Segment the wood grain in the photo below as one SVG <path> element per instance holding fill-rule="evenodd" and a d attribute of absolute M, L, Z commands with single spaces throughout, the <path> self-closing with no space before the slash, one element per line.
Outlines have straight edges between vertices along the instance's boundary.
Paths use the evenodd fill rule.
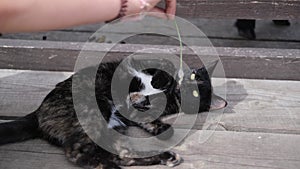
<path fill-rule="evenodd" d="M 248 0 L 209 0 L 211 1 L 203 0 L 178 0 L 177 10 L 178 9 L 177 15 L 184 17 L 193 17 L 221 19 L 228 18 L 254 19 L 294 19 L 299 18 L 300 5 L 300 1 L 290 0 L 275 0 L 277 1 L 269 0 L 260 0 L 256 1 Z"/>
<path fill-rule="evenodd" d="M 253 133 L 239 132 L 228 132 L 217 131 L 213 132 L 207 131 L 190 131 L 194 133 L 187 138 L 179 145 L 172 149 L 184 158 L 184 162 L 175 168 L 178 169 L 195 169 L 210 168 L 225 169 L 229 168 L 234 169 L 263 168 L 261 169 L 272 168 L 282 168 L 297 169 L 300 164 L 300 150 L 298 146 L 300 139 L 299 135 Z M 50 168 L 54 167 L 58 169 L 63 168 L 77 168 L 68 162 L 59 148 L 48 145 L 46 142 L 39 140 L 34 140 L 21 143 L 12 144 L 0 147 L 0 168 L 18 168 L 29 169 Z M 162 166 L 149 166 L 145 167 L 128 167 L 128 169 L 144 169 L 142 168 L 152 169 L 157 168 L 162 169 L 169 168 Z"/>

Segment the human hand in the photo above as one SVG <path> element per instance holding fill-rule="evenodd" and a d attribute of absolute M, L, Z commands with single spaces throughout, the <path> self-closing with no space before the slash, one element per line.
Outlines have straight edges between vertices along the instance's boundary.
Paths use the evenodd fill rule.
<path fill-rule="evenodd" d="M 129 18 L 137 19 L 141 17 L 137 16 L 135 14 L 146 14 L 146 12 L 148 12 L 147 15 L 150 15 L 168 19 L 173 19 L 176 11 L 176 0 L 165 0 L 165 8 L 163 8 L 157 7 L 157 4 L 162 0 L 128 0 L 125 15 L 130 17 Z M 134 14 L 136 16 L 131 17 L 129 16 Z"/>

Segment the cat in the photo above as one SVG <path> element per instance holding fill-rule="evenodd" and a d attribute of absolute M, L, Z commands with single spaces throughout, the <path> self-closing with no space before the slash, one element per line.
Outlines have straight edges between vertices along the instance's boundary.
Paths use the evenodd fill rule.
<path fill-rule="evenodd" d="M 126 135 L 127 126 L 136 126 L 151 134 L 158 137 L 158 139 L 169 139 L 173 134 L 172 125 L 161 122 L 160 117 L 172 114 L 179 113 L 181 103 L 180 99 L 182 93 L 191 91 L 180 91 L 177 81 L 169 74 L 162 70 L 170 68 L 175 73 L 177 72 L 172 63 L 163 61 L 154 61 L 153 64 L 158 64 L 163 69 L 147 69 L 136 70 L 132 68 L 138 66 L 142 67 L 140 63 L 131 59 L 125 66 L 120 64 L 120 61 L 101 63 L 98 67 L 91 67 L 85 68 L 77 72 L 67 79 L 57 84 L 53 90 L 47 95 L 37 110 L 25 116 L 14 121 L 0 124 L 0 145 L 22 141 L 37 138 L 41 138 L 63 148 L 68 160 L 83 168 L 112 169 L 118 169 L 122 166 L 129 166 L 138 165 L 140 166 L 160 164 L 170 166 L 178 165 L 182 160 L 178 154 L 170 151 L 160 152 L 159 154 L 143 158 L 132 158 L 119 154 L 117 155 L 109 152 L 98 145 L 86 134 L 87 130 L 91 130 L 95 133 L 100 140 L 104 140 L 108 137 L 114 137 L 103 134 L 102 130 L 115 130 Z M 185 82 L 192 80 L 188 78 L 193 74 L 200 93 L 200 105 L 196 113 L 225 107 L 227 103 L 221 98 L 213 94 L 210 77 L 216 65 L 196 69 L 185 76 L 184 84 L 190 84 Z M 156 102 L 161 100 L 151 96 L 162 93 L 166 95 L 167 101 L 166 107 L 161 115 L 157 118 L 151 116 L 142 116 L 140 121 L 130 121 L 121 114 L 121 110 L 131 115 L 138 110 L 138 112 L 145 112 L 154 107 L 150 107 Z M 119 78 L 121 82 L 131 79 L 129 87 L 127 91 L 117 89 L 113 91 L 112 82 L 114 73 L 118 67 L 122 70 Z M 92 120 L 97 118 L 96 108 L 88 104 L 92 103 L 93 95 L 95 95 L 98 109 L 100 110 L 105 121 L 101 121 L 94 124 Z M 80 109 L 86 117 L 84 122 L 79 122 L 78 118 L 79 114 L 75 114 Z M 116 98 L 119 102 L 118 106 L 112 98 L 112 92 L 116 92 L 120 97 Z M 75 95 L 83 100 L 77 107 L 75 112 Z M 119 150 L 117 137 L 114 142 L 110 142 L 111 146 Z M 89 126 L 86 131 L 83 127 L 87 124 Z M 94 74 L 91 72 L 96 72 L 96 76 L 88 76 Z M 166 134 L 159 136 L 163 131 Z M 82 88 L 85 92 L 79 92 Z M 217 99 L 217 102 L 211 99 Z M 188 93 L 192 97 L 196 97 Z M 219 103 L 214 105 L 211 103 Z"/>

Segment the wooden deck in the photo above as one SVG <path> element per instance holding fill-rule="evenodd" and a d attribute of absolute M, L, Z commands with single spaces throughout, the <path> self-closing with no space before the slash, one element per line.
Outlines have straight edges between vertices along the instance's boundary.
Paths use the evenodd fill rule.
<path fill-rule="evenodd" d="M 234 22 L 231 18 L 241 16 L 248 18 L 253 17 L 263 19 L 279 18 L 284 13 L 289 19 L 298 18 L 300 15 L 294 15 L 299 7 L 299 1 L 278 0 L 277 4 L 297 3 L 295 7 L 284 5 L 281 9 L 274 4 L 275 11 L 264 7 L 274 2 L 270 0 L 266 0 L 262 3 L 258 4 L 262 10 L 250 13 L 249 12 L 239 13 L 235 11 L 249 10 L 258 1 L 246 1 L 238 0 L 239 8 L 231 8 L 214 15 L 212 11 L 203 10 L 212 6 L 216 7 L 215 11 L 224 7 L 221 0 L 218 4 L 200 0 L 194 1 L 201 6 L 189 11 L 186 5 L 194 2 L 189 0 L 181 0 L 180 15 L 192 17 L 200 15 L 207 18 L 221 15 L 229 20 L 189 19 L 205 33 L 217 48 L 227 76 L 225 80 L 217 76 L 212 79 L 217 93 L 221 87 L 227 86 L 227 100 L 229 104 L 222 114 L 215 113 L 214 119 L 211 119 L 204 124 L 201 118 L 207 114 L 200 114 L 188 138 L 181 144 L 173 148 L 184 158 L 184 162 L 175 169 L 258 169 L 298 169 L 300 165 L 300 26 L 299 20 L 291 20 L 292 27 L 275 27 L 270 20 L 258 21 L 256 30 L 257 40 L 249 41 L 238 37 Z M 6 34 L 0 36 L 0 123 L 12 120 L 17 116 L 23 116 L 35 110 L 50 90 L 58 83 L 71 75 L 79 52 L 83 43 L 99 28 L 100 24 L 96 24 L 63 30 L 36 33 Z M 0 147 L 0 169 L 53 169 L 78 168 L 67 161 L 62 150 L 49 144 L 45 141 L 36 139 L 20 143 L 6 145 Z M 149 35 L 133 39 L 129 39 L 110 55 L 111 59 L 121 58 L 138 49 L 145 48 L 149 45 L 158 48 L 172 48 L 178 52 L 178 48 L 170 41 L 165 41 L 158 36 Z M 128 169 L 163 169 L 168 168 L 163 166 L 153 166 L 149 167 L 128 167 Z M 100 45 L 96 52 L 105 52 L 105 45 Z M 205 47 L 199 49 L 208 55 L 212 54 Z M 204 136 L 209 136 L 209 139 L 202 143 L 199 139 Z M 182 123 L 180 126 L 181 130 L 186 130 L 187 124 Z M 229 7 L 237 1 L 227 0 Z M 190 63 L 198 64 L 195 60 L 189 59 Z M 164 42 L 163 45 L 157 46 L 157 42 Z M 189 55 L 189 50 L 184 50 L 185 54 Z M 292 12 L 286 14 L 287 9 Z"/>
<path fill-rule="evenodd" d="M 227 79 L 228 92 L 227 97 L 229 104 L 224 113 L 225 114 L 218 114 L 219 123 L 216 119 L 209 122 L 210 128 L 217 127 L 217 131 L 203 130 L 196 130 L 203 126 L 202 120 L 198 120 L 193 130 L 193 134 L 184 141 L 182 145 L 175 147 L 174 150 L 182 155 L 185 160 L 183 164 L 177 167 L 179 169 L 193 168 L 197 169 L 202 168 L 284 168 L 295 169 L 300 166 L 300 150 L 299 146 L 300 138 L 300 110 L 299 106 L 300 102 L 300 82 L 296 81 L 262 80 L 238 79 Z M 58 82 L 68 77 L 72 72 L 29 71 L 23 70 L 13 70 L 1 69 L 0 74 L 1 80 L 0 87 L 1 115 L 7 117 L 25 115 L 37 108 L 43 98 L 54 86 Z M 34 140 L 21 143 L 13 144 L 0 147 L 0 168 L 22 168 L 26 169 L 51 168 L 77 168 L 65 160 L 62 149 L 49 145 L 46 141 Z M 199 142 L 199 137 L 204 134 L 212 134 L 207 141 L 203 143 Z M 222 79 L 214 78 L 213 81 L 216 86 L 223 86 Z M 157 168 L 157 165 L 152 167 L 129 167 L 132 168 Z M 182 124 L 183 131 L 186 124 Z M 160 168 L 167 168 L 162 166 Z"/>

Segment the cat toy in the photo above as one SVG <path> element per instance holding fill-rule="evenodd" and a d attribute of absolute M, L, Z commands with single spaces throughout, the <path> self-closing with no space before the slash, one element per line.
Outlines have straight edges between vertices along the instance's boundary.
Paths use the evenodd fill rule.
<path fill-rule="evenodd" d="M 176 28 L 177 33 L 180 45 L 180 65 L 178 73 L 179 81 L 178 80 L 179 86 L 181 86 L 184 76 L 183 65 L 182 67 L 183 61 L 183 48 L 182 41 L 178 25 L 176 21 L 176 19 L 174 19 L 174 23 Z M 199 93 L 195 90 L 194 89 L 192 93 L 194 97 L 199 97 Z M 191 80 L 195 80 L 195 75 L 193 72 L 190 77 Z"/>
<path fill-rule="evenodd" d="M 174 23 L 176 28 L 179 41 L 180 45 L 180 67 L 178 72 L 179 82 L 178 81 L 179 85 L 180 86 L 181 86 L 184 76 L 183 67 L 182 69 L 183 55 L 183 50 L 181 37 L 179 29 L 177 24 L 176 19 L 174 19 Z"/>

